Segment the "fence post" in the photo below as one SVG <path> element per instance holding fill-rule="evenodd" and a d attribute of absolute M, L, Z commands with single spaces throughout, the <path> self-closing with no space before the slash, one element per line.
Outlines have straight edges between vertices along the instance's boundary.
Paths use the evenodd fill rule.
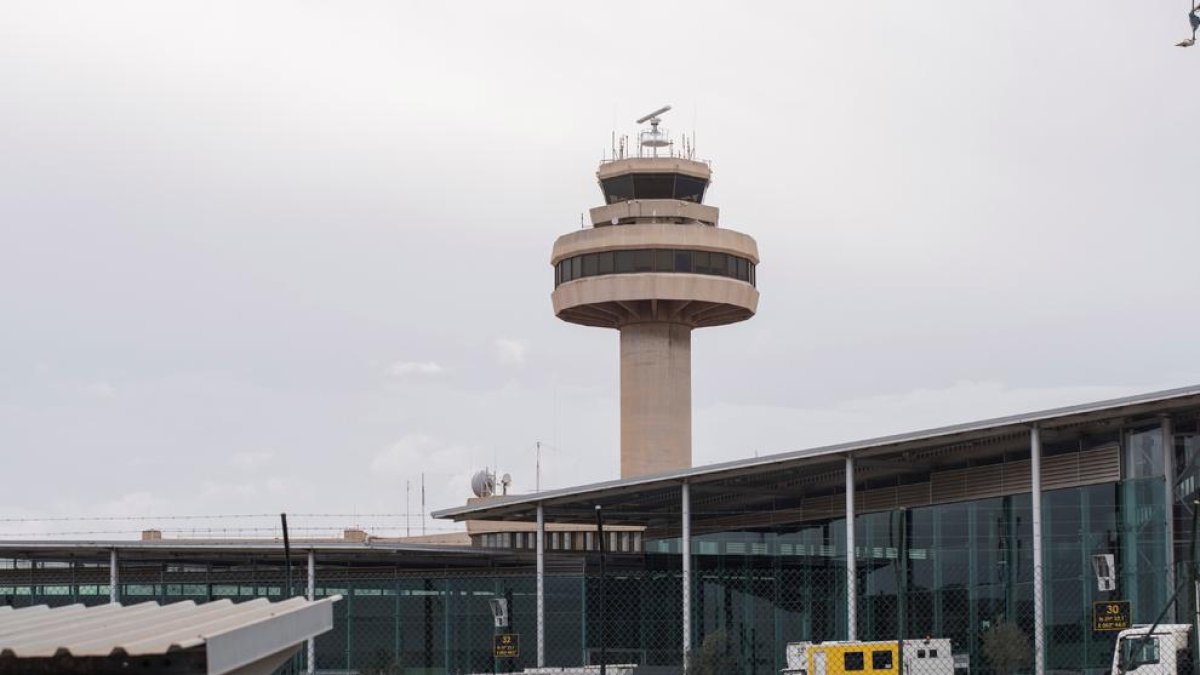
<path fill-rule="evenodd" d="M 1035 424 L 1030 430 L 1033 553 L 1034 629 L 1035 675 L 1045 675 L 1044 613 L 1044 593 L 1042 539 L 1041 445 L 1040 430 Z"/>
<path fill-rule="evenodd" d="M 682 566 L 682 633 L 683 668 L 686 673 L 691 649 L 692 624 L 691 603 L 691 522 L 690 487 L 687 482 L 681 482 L 681 544 Z"/>
<path fill-rule="evenodd" d="M 114 547 L 110 552 L 110 603 L 119 603 L 119 573 L 118 550 Z"/>
<path fill-rule="evenodd" d="M 307 595 L 310 602 L 315 600 L 315 582 L 316 578 L 315 563 L 315 550 L 310 548 L 308 552 L 307 561 Z M 307 653 L 306 672 L 310 675 L 315 674 L 315 636 L 307 641 Z"/>
<path fill-rule="evenodd" d="M 847 639 L 854 642 L 857 638 L 856 559 L 855 524 L 855 469 L 852 455 L 847 455 L 845 459 L 845 510 L 846 518 L 845 531 L 846 547 Z"/>
<path fill-rule="evenodd" d="M 536 507 L 536 521 L 537 525 L 536 538 L 536 610 L 537 668 L 545 668 L 545 552 L 544 548 L 545 540 L 545 521 L 543 504 L 539 502 Z"/>
<path fill-rule="evenodd" d="M 1160 417 L 1161 441 L 1163 454 L 1165 487 L 1165 552 L 1167 589 L 1173 589 L 1176 585 L 1174 550 L 1175 533 L 1174 528 L 1174 486 L 1175 482 L 1174 451 L 1174 441 L 1170 416 L 1165 414 Z M 1178 616 L 1178 610 L 1173 616 Z"/>

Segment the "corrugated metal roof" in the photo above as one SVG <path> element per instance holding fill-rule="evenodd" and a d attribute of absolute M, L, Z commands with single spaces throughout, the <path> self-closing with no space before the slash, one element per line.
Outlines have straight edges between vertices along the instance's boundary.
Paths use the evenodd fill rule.
<path fill-rule="evenodd" d="M 208 673 L 222 673 L 271 655 L 330 629 L 332 625 L 332 605 L 340 596 L 313 601 L 298 597 L 273 603 L 263 598 L 237 603 L 224 599 L 201 604 L 185 601 L 164 605 L 152 602 L 129 605 L 111 604 L 88 606 L 78 604 L 52 608 L 43 605 L 16 609 L 0 607 L 0 660 L 10 659 L 135 657 L 161 655 L 204 646 L 207 651 Z"/>
<path fill-rule="evenodd" d="M 943 442 L 947 439 L 967 434 L 996 433 L 1024 428 L 1033 425 L 1048 425 L 1096 415 L 1111 414 L 1138 407 L 1186 402 L 1190 405 L 1200 401 L 1200 384 L 1185 387 L 977 421 L 894 435 L 731 461 L 686 469 L 527 494 L 498 497 L 480 503 L 434 511 L 431 515 L 435 518 L 460 520 L 498 518 L 509 516 L 529 517 L 536 504 L 577 499 L 584 497 L 593 498 L 609 493 L 648 489 L 664 485 L 717 479 L 735 472 L 771 472 L 784 465 L 801 463 L 815 458 L 880 451 L 901 444 Z"/>

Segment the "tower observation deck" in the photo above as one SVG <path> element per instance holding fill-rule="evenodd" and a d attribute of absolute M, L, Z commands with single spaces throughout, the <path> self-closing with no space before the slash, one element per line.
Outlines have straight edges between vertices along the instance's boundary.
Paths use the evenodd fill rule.
<path fill-rule="evenodd" d="M 551 256 L 555 277 L 552 305 L 561 320 L 588 326 L 614 328 L 620 331 L 621 478 L 691 467 L 691 334 L 693 329 L 742 322 L 755 314 L 758 298 L 755 270 L 759 260 L 756 242 L 748 235 L 718 227 L 719 210 L 703 201 L 713 173 L 708 163 L 696 160 L 685 137 L 680 151 L 658 127 L 668 106 L 637 121 L 650 123 L 652 129 L 640 132 L 635 156 L 627 151 L 625 139 L 614 146 L 612 159 L 603 160 L 596 174 L 606 203 L 590 210 L 591 227 L 558 237 Z"/>

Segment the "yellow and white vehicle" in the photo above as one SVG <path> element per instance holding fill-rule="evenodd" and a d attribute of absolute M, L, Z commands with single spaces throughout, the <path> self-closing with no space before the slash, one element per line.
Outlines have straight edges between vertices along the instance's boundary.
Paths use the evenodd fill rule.
<path fill-rule="evenodd" d="M 786 648 L 787 667 L 782 670 L 783 675 L 899 675 L 899 645 L 897 641 L 873 641 L 861 642 L 832 641 L 828 642 L 801 642 L 789 643 Z M 912 639 L 903 643 L 904 675 L 954 675 L 954 663 L 950 639 Z"/>

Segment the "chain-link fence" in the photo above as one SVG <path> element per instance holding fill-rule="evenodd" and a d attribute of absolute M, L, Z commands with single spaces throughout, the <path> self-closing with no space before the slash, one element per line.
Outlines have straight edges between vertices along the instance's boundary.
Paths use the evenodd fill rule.
<path fill-rule="evenodd" d="M 1190 673 L 1192 636 L 1187 628 L 1194 606 L 1190 564 L 1169 570 L 1163 480 L 1134 480 L 1044 492 L 1042 508 L 1043 590 L 1035 589 L 1031 495 L 1023 494 L 858 515 L 855 521 L 855 601 L 848 601 L 844 518 L 752 530 L 693 533 L 690 617 L 683 617 L 684 584 L 678 538 L 647 538 L 645 551 L 609 554 L 603 577 L 596 552 L 548 553 L 544 605 L 544 666 L 578 669 L 603 663 L 637 665 L 643 673 L 675 673 L 684 668 L 683 634 L 690 625 L 689 673 L 844 675 L 1011 675 L 1041 670 L 1046 673 L 1100 673 L 1118 665 L 1140 675 Z M 538 667 L 537 588 L 533 551 L 509 552 L 505 566 L 477 562 L 416 570 L 404 565 L 316 559 L 316 596 L 340 595 L 333 630 L 316 639 L 316 671 L 450 675 L 531 670 Z M 279 557 L 177 561 L 142 552 L 137 559 L 121 560 L 119 595 L 121 602 L 277 598 L 289 595 Z M 0 561 L 0 604 L 99 604 L 109 602 L 107 559 Z M 492 599 L 507 600 L 511 657 L 496 658 Z M 1093 555 L 1112 555 L 1113 590 L 1100 590 L 1092 564 Z M 1148 624 L 1162 622 L 1155 635 L 1118 641 L 1118 630 L 1128 623 Z M 306 569 L 301 556 L 291 594 L 307 593 Z M 287 667 L 299 672 L 307 668 L 303 653 Z M 1036 607 L 1042 607 L 1044 632 L 1035 631 Z M 1174 605 L 1169 604 L 1176 586 L 1184 588 Z"/>

